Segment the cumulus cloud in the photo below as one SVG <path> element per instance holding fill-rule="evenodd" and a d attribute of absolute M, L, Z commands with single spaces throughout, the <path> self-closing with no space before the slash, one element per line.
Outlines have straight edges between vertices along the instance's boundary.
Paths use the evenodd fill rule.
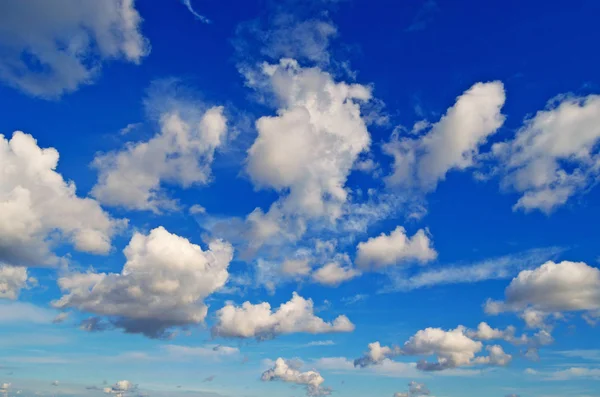
<path fill-rule="evenodd" d="M 363 356 L 354 361 L 354 365 L 358 367 L 364 367 L 381 364 L 396 356 L 436 356 L 437 360 L 433 362 L 422 360 L 417 363 L 417 369 L 424 371 L 440 371 L 475 365 L 491 365 L 502 366 L 507 365 L 513 357 L 504 352 L 499 345 L 487 346 L 488 356 L 476 356 L 483 350 L 483 343 L 468 337 L 466 327 L 460 326 L 455 329 L 447 331 L 439 328 L 427 328 L 416 333 L 401 347 L 393 347 L 381 346 L 379 342 L 369 344 L 369 351 Z"/>
<path fill-rule="evenodd" d="M 13 300 L 17 299 L 21 290 L 37 284 L 37 279 L 28 276 L 27 267 L 8 266 L 0 264 L 0 299 L 9 299 Z"/>
<path fill-rule="evenodd" d="M 75 184 L 64 180 L 56 170 L 59 158 L 59 152 L 53 148 L 40 148 L 34 138 L 17 130 L 9 141 L 0 133 L 0 167 L 1 171 L 0 186 L 0 262 L 14 266 L 47 265 L 57 264 L 58 259 L 50 253 L 50 240 L 69 241 L 77 250 L 97 254 L 107 254 L 110 250 L 112 236 L 126 223 L 111 218 L 94 199 L 77 197 Z"/>
<path fill-rule="evenodd" d="M 278 358 L 275 362 L 273 368 L 269 369 L 263 373 L 261 379 L 264 381 L 271 381 L 278 380 L 299 385 L 306 387 L 307 396 L 322 396 L 329 395 L 332 391 L 328 388 L 322 386 L 325 380 L 318 372 L 312 370 L 304 372 L 302 372 L 294 365 L 281 358 Z"/>
<path fill-rule="evenodd" d="M 336 262 L 331 262 L 316 270 L 312 275 L 313 280 L 318 283 L 331 286 L 336 286 L 343 282 L 350 280 L 360 275 L 360 272 L 349 266 L 344 266 Z"/>
<path fill-rule="evenodd" d="M 584 97 L 561 96 L 549 102 L 546 109 L 538 112 L 530 119 L 526 121 L 513 140 L 493 145 L 492 150 L 496 159 L 501 162 L 500 168 L 504 174 L 502 186 L 522 194 L 512 209 L 527 211 L 537 210 L 549 213 L 567 202 L 569 198 L 586 190 L 596 182 L 600 173 L 600 154 L 597 149 L 600 138 L 600 96 L 595 95 Z"/>
<path fill-rule="evenodd" d="M 533 326 L 542 324 L 545 317 L 554 312 L 585 311 L 592 311 L 600 309 L 600 270 L 581 262 L 564 261 L 559 263 L 549 261 L 535 269 L 522 271 L 514 278 L 506 289 L 504 301 L 496 301 L 488 300 L 485 307 L 487 313 L 496 314 L 506 311 L 522 312 L 524 318 L 528 324 Z"/>
<path fill-rule="evenodd" d="M 437 123 L 431 124 L 429 131 L 416 138 L 394 136 L 390 142 L 384 145 L 384 151 L 394 157 L 393 173 L 386 178 L 388 185 L 403 188 L 408 188 L 426 192 L 435 190 L 439 181 L 444 180 L 448 172 L 454 170 L 463 170 L 473 165 L 479 152 L 479 147 L 503 125 L 504 118 L 500 111 L 505 101 L 504 87 L 501 82 L 496 81 L 485 83 L 477 83 L 457 98 L 456 102 Z"/>
<path fill-rule="evenodd" d="M 246 301 L 241 307 L 233 304 L 228 304 L 216 312 L 217 323 L 212 329 L 212 335 L 226 337 L 249 338 L 266 339 L 275 337 L 280 334 L 301 333 L 318 334 L 340 332 L 350 332 L 354 330 L 355 326 L 345 315 L 340 315 L 331 322 L 327 322 L 314 314 L 314 302 L 310 299 L 305 299 L 295 292 L 290 301 L 283 303 L 277 310 L 273 312 L 269 303 L 265 302 L 255 305 Z"/>
<path fill-rule="evenodd" d="M 274 205 L 284 216 L 293 214 L 308 218 L 321 217 L 336 219 L 341 215 L 341 207 L 348 198 L 345 182 L 358 155 L 370 146 L 370 137 L 360 112 L 360 103 L 371 99 L 370 89 L 365 86 L 334 81 L 331 75 L 316 68 L 303 68 L 293 59 L 282 59 L 279 64 L 264 64 L 258 77 L 247 76 L 250 85 L 273 94 L 279 107 L 277 116 L 262 116 L 256 123 L 258 136 L 248 152 L 247 171 L 254 185 L 259 188 L 272 188 L 282 193 L 282 198 Z"/>
<path fill-rule="evenodd" d="M 150 337 L 163 337 L 169 335 L 168 329 L 177 326 L 189 326 L 202 323 L 207 315 L 207 307 L 203 301 L 207 297 L 224 286 L 228 278 L 228 267 L 233 255 L 233 250 L 230 244 L 219 240 L 210 241 L 209 249 L 205 251 L 185 238 L 170 233 L 162 227 L 154 229 L 147 235 L 135 233 L 127 247 L 123 251 L 127 260 L 121 273 L 97 273 L 92 271 L 85 273 L 71 273 L 59 278 L 58 284 L 64 295 L 58 300 L 53 302 L 53 306 L 61 309 L 72 308 L 106 317 L 109 323 L 131 333 L 141 333 Z"/>
<path fill-rule="evenodd" d="M 150 51 L 149 43 L 140 32 L 141 18 L 134 6 L 134 0 L 79 1 L 75 0 L 60 0 L 50 3 L 44 0 L 28 0 L 30 1 L 3 2 L 0 6 L 0 50 L 3 54 L 0 58 L 0 77 L 5 83 L 34 96 L 54 98 L 66 93 L 74 91 L 81 85 L 93 83 L 99 75 L 103 63 L 110 60 L 122 60 L 138 64 Z"/>
<path fill-rule="evenodd" d="M 223 107 L 212 107 L 202 113 L 197 111 L 191 113 L 177 106 L 162 113 L 159 121 L 160 131 L 149 140 L 132 143 L 120 150 L 98 155 L 92 165 L 99 171 L 98 180 L 91 193 L 102 203 L 113 206 L 121 206 L 129 209 L 146 210 L 158 212 L 162 209 L 176 209 L 178 206 L 176 201 L 168 197 L 162 188 L 164 183 L 174 184 L 185 188 L 197 184 L 206 184 L 210 181 L 212 164 L 216 150 L 225 143 L 227 128 L 227 120 L 223 113 Z"/>
<path fill-rule="evenodd" d="M 395 393 L 393 397 L 416 397 L 429 396 L 430 392 L 426 385 L 422 383 L 418 383 L 414 381 L 411 381 L 408 386 L 409 386 L 408 392 L 399 392 Z"/>
<path fill-rule="evenodd" d="M 113 385 L 109 387 L 104 387 L 102 391 L 106 394 L 115 394 L 115 397 L 122 397 L 131 392 L 135 391 L 138 387 L 128 380 L 122 380 L 117 382 Z"/>
<path fill-rule="evenodd" d="M 367 268 L 379 269 L 404 262 L 417 261 L 422 263 L 433 260 L 437 257 L 437 253 L 433 247 L 427 232 L 422 229 L 418 230 L 412 237 L 407 236 L 405 229 L 399 226 L 388 235 L 383 233 L 376 237 L 369 238 L 366 242 L 362 242 L 358 244 L 357 249 L 356 264 L 362 268 L 369 269 Z"/>

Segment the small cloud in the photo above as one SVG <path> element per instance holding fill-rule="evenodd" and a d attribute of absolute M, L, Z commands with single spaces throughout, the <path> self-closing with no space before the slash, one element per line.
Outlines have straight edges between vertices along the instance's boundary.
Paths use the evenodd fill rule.
<path fill-rule="evenodd" d="M 130 123 L 125 127 L 120 130 L 119 133 L 121 136 L 126 135 L 128 134 L 142 125 L 142 123 Z"/>
<path fill-rule="evenodd" d="M 212 23 L 212 21 L 204 16 L 196 12 L 193 7 L 191 3 L 191 0 L 181 0 L 182 4 L 185 5 L 189 12 L 193 14 L 195 18 L 204 23 L 208 24 Z"/>

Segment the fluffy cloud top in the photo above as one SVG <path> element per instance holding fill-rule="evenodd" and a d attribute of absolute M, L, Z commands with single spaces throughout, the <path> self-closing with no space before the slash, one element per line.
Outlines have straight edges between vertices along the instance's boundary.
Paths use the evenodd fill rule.
<path fill-rule="evenodd" d="M 309 371 L 303 372 L 291 365 L 282 358 L 278 358 L 275 362 L 274 367 L 264 372 L 261 378 L 264 381 L 280 380 L 284 382 L 293 383 L 299 385 L 305 386 L 307 391 L 307 396 L 322 396 L 330 394 L 330 390 L 322 386 L 325 380 L 317 371 Z"/>
<path fill-rule="evenodd" d="M 380 342 L 376 341 L 368 345 L 368 352 L 366 352 L 364 356 L 359 358 L 354 361 L 354 366 L 366 367 L 370 365 L 377 364 L 381 364 L 385 360 L 402 354 L 402 350 L 400 348 L 396 347 L 381 346 Z"/>
<path fill-rule="evenodd" d="M 570 197 L 594 184 L 599 174 L 600 155 L 598 151 L 598 143 L 600 139 L 600 95 L 592 95 L 579 98 L 564 96 L 549 102 L 547 109 L 539 112 L 518 131 L 515 138 L 508 142 L 493 145 L 493 154 L 502 162 L 501 167 L 505 173 L 502 185 L 506 188 L 511 188 L 522 194 L 513 208 L 526 211 L 537 210 L 548 213 L 567 202 Z"/>
<path fill-rule="evenodd" d="M 295 60 L 285 59 L 274 65 L 265 64 L 262 69 L 263 75 L 256 78 L 249 77 L 249 83 L 265 91 L 273 93 L 279 108 L 277 116 L 259 118 L 256 124 L 258 136 L 248 152 L 247 172 L 256 186 L 272 188 L 287 194 L 280 203 L 284 213 L 315 217 L 325 216 L 334 219 L 340 216 L 342 203 L 346 202 L 348 193 L 344 187 L 347 178 L 358 155 L 369 147 L 371 137 L 361 116 L 359 103 L 371 99 L 371 93 L 368 87 L 357 84 L 336 83 L 331 75 L 316 68 L 302 68 Z"/>
<path fill-rule="evenodd" d="M 568 311 L 591 311 L 600 309 L 600 270 L 581 262 L 564 261 L 559 263 L 549 261 L 534 270 L 524 270 L 515 278 L 511 282 L 505 291 L 505 302 L 488 301 L 486 305 L 486 312 L 494 314 L 504 311 L 525 311 L 531 322 L 539 322 L 544 313 Z"/>
<path fill-rule="evenodd" d="M 352 332 L 355 327 L 346 316 L 340 315 L 331 322 L 326 322 L 314 314 L 314 305 L 312 299 L 305 299 L 295 292 L 291 300 L 282 304 L 274 313 L 269 303 L 265 302 L 256 305 L 246 302 L 239 308 L 229 303 L 216 313 L 217 323 L 212 330 L 214 336 L 228 337 L 267 339 L 283 334 L 297 333 L 301 332 L 315 334 L 339 332 Z"/>
<path fill-rule="evenodd" d="M 76 90 L 80 85 L 92 83 L 99 74 L 103 62 L 114 59 L 121 59 L 138 64 L 143 57 L 149 53 L 150 48 L 147 41 L 140 32 L 141 19 L 131 0 L 82 1 L 76 0 L 58 0 L 51 3 L 43 0 L 1 2 L 0 7 L 0 78 L 5 82 L 31 95 L 43 97 L 57 97 L 64 93 Z"/>
<path fill-rule="evenodd" d="M 38 280 L 28 277 L 27 268 L 23 267 L 0 265 L 0 299 L 2 298 L 14 300 L 17 299 L 21 290 L 30 286 L 28 285 L 36 284 Z"/>
<path fill-rule="evenodd" d="M 0 262 L 12 265 L 46 265 L 56 263 L 56 258 L 49 253 L 49 239 L 55 240 L 57 235 L 73 244 L 77 250 L 97 254 L 107 254 L 111 246 L 111 237 L 125 223 L 112 219 L 95 200 L 77 197 L 75 183 L 65 181 L 56 170 L 60 154 L 53 148 L 40 148 L 34 138 L 30 135 L 17 131 L 9 141 L 0 134 Z"/>
<path fill-rule="evenodd" d="M 195 184 L 205 184 L 210 181 L 211 167 L 215 151 L 224 143 L 227 126 L 222 107 L 213 107 L 198 117 L 184 117 L 175 110 L 164 113 L 160 119 L 160 131 L 148 141 L 129 144 L 122 150 L 96 156 L 93 164 L 99 171 L 98 183 L 94 186 L 92 193 L 98 200 L 108 205 L 121 206 L 129 209 L 148 210 L 157 212 L 161 209 L 173 209 L 177 207 L 177 202 L 167 197 L 160 187 L 163 182 L 171 183 L 186 187 Z"/>
<path fill-rule="evenodd" d="M 366 241 L 358 244 L 357 249 L 356 264 L 362 268 L 371 268 L 378 269 L 398 264 L 402 262 L 413 261 L 427 262 L 436 258 L 437 253 L 432 246 L 432 243 L 425 230 L 421 229 L 415 233 L 412 237 L 407 236 L 405 229 L 399 226 L 388 235 L 383 233 L 379 236 L 370 238 Z"/>
<path fill-rule="evenodd" d="M 336 286 L 343 282 L 354 278 L 360 275 L 360 272 L 349 266 L 344 266 L 336 262 L 331 262 L 318 269 L 313 273 L 312 277 L 315 282 L 325 285 Z"/>
<path fill-rule="evenodd" d="M 477 83 L 457 98 L 456 102 L 437 123 L 431 125 L 431 129 L 425 134 L 417 138 L 396 138 L 384 146 L 384 151 L 394 157 L 393 173 L 387 177 L 387 183 L 392 186 L 406 187 L 427 191 L 435 190 L 438 181 L 445 179 L 447 172 L 454 170 L 462 170 L 472 166 L 481 145 L 502 126 L 504 119 L 501 109 L 505 101 L 504 85 L 498 81 L 484 83 Z"/>
<path fill-rule="evenodd" d="M 121 273 L 73 273 L 59 278 L 58 284 L 64 295 L 52 304 L 59 309 L 75 308 L 81 311 L 109 317 L 109 321 L 114 325 L 132 333 L 142 333 L 150 337 L 162 337 L 168 334 L 167 329 L 176 326 L 196 325 L 203 322 L 207 314 L 207 306 L 202 302 L 205 298 L 225 285 L 228 278 L 228 267 L 233 255 L 233 250 L 230 244 L 219 240 L 212 241 L 207 251 L 185 239 L 160 227 L 153 230 L 147 235 L 136 233 L 123 251 L 127 260 Z"/>

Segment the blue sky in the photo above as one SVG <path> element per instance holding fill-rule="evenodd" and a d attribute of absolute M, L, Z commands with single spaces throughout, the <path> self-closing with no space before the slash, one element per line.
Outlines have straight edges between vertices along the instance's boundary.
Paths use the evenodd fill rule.
<path fill-rule="evenodd" d="M 99 2 L 29 0 L 0 3 L 0 291 L 0 396 L 256 396 L 531 397 L 600 396 L 600 352 L 595 325 L 600 321 L 600 279 L 597 226 L 600 215 L 600 95 L 597 15 L 600 5 L 594 1 L 311 0 L 307 1 L 110 0 Z"/>

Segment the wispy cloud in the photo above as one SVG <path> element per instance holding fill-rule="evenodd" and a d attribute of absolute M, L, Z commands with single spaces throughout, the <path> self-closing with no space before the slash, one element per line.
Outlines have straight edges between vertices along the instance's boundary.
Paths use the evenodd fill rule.
<path fill-rule="evenodd" d="M 196 12 L 191 3 L 191 0 L 181 0 L 181 2 L 185 5 L 189 12 L 193 14 L 195 18 L 204 23 L 210 24 L 212 21 L 204 16 Z"/>
<path fill-rule="evenodd" d="M 536 267 L 548 260 L 553 259 L 566 250 L 561 247 L 549 247 L 545 248 L 538 248 L 467 264 L 440 266 L 407 277 L 405 273 L 394 273 L 390 275 L 392 283 L 379 292 L 407 291 L 439 285 L 459 284 L 511 278 L 521 270 Z"/>
<path fill-rule="evenodd" d="M 415 16 L 412 22 L 406 29 L 407 32 L 424 30 L 427 26 L 432 21 L 435 14 L 439 12 L 439 6 L 435 0 L 425 0 Z"/>

